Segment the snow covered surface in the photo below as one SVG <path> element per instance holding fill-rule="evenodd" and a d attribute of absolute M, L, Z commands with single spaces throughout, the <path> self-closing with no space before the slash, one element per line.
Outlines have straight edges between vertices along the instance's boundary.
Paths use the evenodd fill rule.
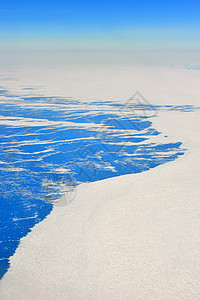
<path fill-rule="evenodd" d="M 175 140 L 181 141 L 188 150 L 184 156 L 176 160 L 139 174 L 125 175 L 79 186 L 74 201 L 65 207 L 55 207 L 49 216 L 33 228 L 32 232 L 22 239 L 20 245 L 11 260 L 11 267 L 0 283 L 0 299 L 7 299 L 114 299 L 132 299 L 141 300 L 158 299 L 197 300 L 200 296 L 200 200 L 200 160 L 199 156 L 200 144 L 200 110 L 189 112 L 173 111 L 161 112 L 152 120 L 153 126 Z M 200 72 L 196 70 L 189 70 L 158 67 L 153 68 L 137 67 L 101 67 L 75 68 L 71 66 L 70 71 L 62 68 L 53 73 L 47 70 L 40 73 L 39 79 L 33 71 L 29 77 L 24 69 L 20 71 L 21 80 L 13 83 L 13 91 L 25 87 L 41 84 L 44 94 L 67 95 L 75 98 L 127 100 L 138 89 L 151 103 L 165 105 L 171 104 L 178 105 L 190 104 L 199 106 L 200 102 L 199 86 Z M 47 79 L 44 74 L 50 74 Z"/>
<path fill-rule="evenodd" d="M 71 97 L 74 99 L 91 101 L 100 100 L 121 100 L 124 104 L 137 90 L 146 97 L 151 104 L 182 105 L 187 104 L 199 104 L 199 86 L 200 74 L 199 70 L 193 70 L 182 67 L 172 67 L 153 65 L 146 66 L 130 65 L 55 65 L 44 66 L 38 65 L 33 66 L 9 67 L 1 67 L 0 76 L 0 82 L 3 87 L 9 86 L 9 91 L 22 94 L 32 93 L 33 89 L 39 90 L 40 95 L 49 96 Z"/>

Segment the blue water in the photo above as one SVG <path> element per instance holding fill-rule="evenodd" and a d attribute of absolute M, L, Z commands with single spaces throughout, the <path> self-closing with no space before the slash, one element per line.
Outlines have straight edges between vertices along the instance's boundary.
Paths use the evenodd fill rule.
<path fill-rule="evenodd" d="M 180 141 L 173 143 L 166 137 L 152 127 L 152 119 L 160 109 L 190 111 L 195 108 L 188 106 L 181 107 L 165 106 L 147 107 L 132 103 L 130 107 L 125 107 L 121 104 L 110 101 L 89 103 L 65 98 L 50 97 L 10 95 L 8 91 L 0 89 L 0 114 L 4 119 L 4 125 L 0 125 L 0 180 L 1 184 L 0 193 L 0 279 L 9 268 L 9 257 L 13 255 L 19 244 L 20 238 L 26 235 L 34 225 L 42 220 L 47 216 L 63 194 L 70 194 L 75 195 L 76 186 L 82 182 L 90 182 L 121 175 L 142 172 L 175 159 L 184 154 L 184 150 Z M 161 136 L 162 143 L 156 143 L 156 136 Z M 29 92 L 30 88 L 23 88 Z M 144 113 L 145 108 L 148 114 Z"/>

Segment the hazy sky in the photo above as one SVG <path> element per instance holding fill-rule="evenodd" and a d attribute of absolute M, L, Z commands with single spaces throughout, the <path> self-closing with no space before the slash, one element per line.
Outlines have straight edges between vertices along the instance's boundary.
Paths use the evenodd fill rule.
<path fill-rule="evenodd" d="M 26 0 L 5 0 L 0 2 L 0 67 L 10 65 L 13 69 L 13 66 L 53 64 L 113 64 L 162 64 L 195 64 L 199 65 L 200 61 L 200 1 L 152 0 L 123 0 L 115 1 L 111 0 L 91 1 L 59 0 L 55 1 L 49 0 Z"/>
<path fill-rule="evenodd" d="M 75 48 L 90 48 L 101 49 L 139 48 L 148 47 L 152 48 L 167 47 L 200 47 L 200 1 L 170 1 L 155 0 L 145 1 L 132 1 L 128 0 L 122 1 L 105 0 L 97 1 L 68 1 L 64 0 L 52 1 L 37 1 L 12 0 L 8 1 L 1 1 L 0 8 L 0 49 L 15 48 L 25 49 L 28 48 L 35 49 L 51 48 L 56 49 L 68 47 Z"/>

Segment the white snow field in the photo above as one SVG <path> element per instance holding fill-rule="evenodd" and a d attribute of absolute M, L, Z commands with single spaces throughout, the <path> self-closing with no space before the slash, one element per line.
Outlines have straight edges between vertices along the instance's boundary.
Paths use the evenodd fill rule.
<path fill-rule="evenodd" d="M 30 234 L 21 239 L 20 245 L 11 259 L 11 266 L 0 283 L 0 299 L 20 300 L 35 299 L 42 300 L 57 299 L 80 300 L 151 300 L 200 300 L 200 141 L 200 109 L 191 112 L 173 111 L 159 111 L 157 117 L 152 119 L 153 126 L 173 140 L 182 142 L 184 147 L 188 149 L 182 157 L 148 171 L 137 174 L 126 175 L 86 184 L 81 184 L 78 188 L 76 197 L 70 205 L 55 208 L 47 218 L 33 228 Z M 138 90 L 146 97 L 151 104 L 171 105 L 200 105 L 200 71 L 166 67 L 146 67 L 110 66 L 76 67 L 70 66 L 69 68 L 59 67 L 52 72 L 48 70 L 39 72 L 22 69 L 18 72 L 19 80 L 12 82 L 12 91 L 19 91 L 24 86 L 41 86 L 41 92 L 46 95 L 63 95 L 81 99 L 119 100 L 124 102 Z M 11 86 L 11 82 L 5 80 L 4 85 Z"/>

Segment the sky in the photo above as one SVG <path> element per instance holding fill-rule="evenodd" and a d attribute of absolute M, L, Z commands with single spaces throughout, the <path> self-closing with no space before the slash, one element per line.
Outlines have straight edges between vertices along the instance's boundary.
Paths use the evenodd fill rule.
<path fill-rule="evenodd" d="M 153 0 L 141 1 L 130 0 L 118 1 L 110 0 L 92 1 L 88 0 L 82 1 L 79 0 L 75 1 L 62 0 L 54 1 L 51 0 L 37 1 L 12 0 L 8 1 L 0 1 L 0 50 L 17 50 L 68 49 L 98 50 L 163 49 L 200 49 L 200 1 Z"/>

